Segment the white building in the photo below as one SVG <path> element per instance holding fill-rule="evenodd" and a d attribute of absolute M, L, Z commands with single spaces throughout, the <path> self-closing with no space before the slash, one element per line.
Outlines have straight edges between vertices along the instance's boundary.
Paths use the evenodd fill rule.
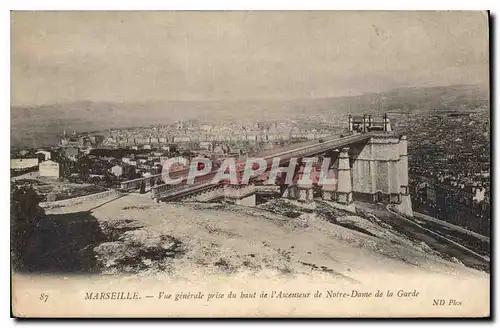
<path fill-rule="evenodd" d="M 174 136 L 174 143 L 186 142 L 190 142 L 191 140 L 192 139 L 188 136 Z"/>
<path fill-rule="evenodd" d="M 48 160 L 39 164 L 39 173 L 40 177 L 42 177 L 59 178 L 60 174 L 60 167 L 59 163 L 49 160 Z"/>
<path fill-rule="evenodd" d="M 46 161 L 51 159 L 51 152 L 43 150 L 39 150 L 34 154 L 43 154 L 45 158 L 44 160 Z"/>
<path fill-rule="evenodd" d="M 485 188 L 484 188 L 478 187 L 480 188 L 473 188 L 472 193 L 473 191 L 473 201 L 480 202 L 484 201 L 485 197 Z"/>
<path fill-rule="evenodd" d="M 39 158 L 20 158 L 18 159 L 11 159 L 10 161 L 10 165 L 11 169 L 16 170 L 21 170 L 33 167 L 38 166 L 39 162 Z"/>
<path fill-rule="evenodd" d="M 119 177 L 123 174 L 123 167 L 119 165 L 116 165 L 111 168 L 111 173 L 116 176 Z"/>
<path fill-rule="evenodd" d="M 212 147 L 212 143 L 210 142 L 204 141 L 199 143 L 199 147 L 206 150 L 211 150 Z"/>

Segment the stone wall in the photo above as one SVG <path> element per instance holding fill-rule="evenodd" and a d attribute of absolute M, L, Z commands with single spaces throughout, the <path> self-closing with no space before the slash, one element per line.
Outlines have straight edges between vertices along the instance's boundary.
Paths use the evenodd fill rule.
<path fill-rule="evenodd" d="M 189 196 L 182 199 L 184 201 L 207 202 L 212 200 L 223 196 L 223 187 L 222 185 L 220 186 L 216 186 L 214 187 L 200 192 Z"/>
<path fill-rule="evenodd" d="M 254 194 L 252 194 L 248 196 L 240 199 L 235 199 L 234 201 L 236 205 L 239 205 L 252 207 L 256 205 L 256 195 Z"/>
<path fill-rule="evenodd" d="M 40 202 L 40 207 L 47 209 L 54 208 L 71 206 L 83 203 L 85 202 L 98 200 L 112 195 L 118 195 L 118 193 L 115 189 L 102 192 L 88 195 L 84 196 L 67 199 L 57 201 L 47 202 Z"/>

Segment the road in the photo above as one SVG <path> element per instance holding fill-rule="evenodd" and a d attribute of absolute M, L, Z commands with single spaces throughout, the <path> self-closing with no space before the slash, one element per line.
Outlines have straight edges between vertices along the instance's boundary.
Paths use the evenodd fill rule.
<path fill-rule="evenodd" d="M 464 246 L 480 254 L 480 255 L 489 257 L 490 251 L 490 238 L 473 232 L 458 226 L 418 213 L 414 212 L 414 217 L 412 220 L 421 226 L 435 232 Z"/>
<path fill-rule="evenodd" d="M 450 238 L 450 236 L 443 235 L 443 231 L 447 228 L 436 224 L 423 226 L 396 213 L 390 213 L 384 204 L 373 204 L 356 202 L 356 206 L 366 212 L 374 214 L 378 218 L 390 225 L 396 230 L 414 240 L 421 241 L 438 251 L 451 260 L 455 258 L 467 266 L 478 269 L 483 271 L 490 272 L 490 268 L 489 257 L 483 255 L 467 247 L 467 243 L 457 238 Z M 469 241 L 474 237 L 468 236 Z M 448 230 L 448 234 L 451 232 Z"/>
<path fill-rule="evenodd" d="M 490 238 L 464 228 L 450 223 L 430 216 L 425 214 L 419 213 L 413 210 L 413 214 L 416 219 L 421 219 L 427 221 L 433 222 L 446 227 L 452 230 L 458 231 L 463 233 L 469 235 L 473 236 L 481 240 L 485 241 L 489 243 L 490 239 Z"/>

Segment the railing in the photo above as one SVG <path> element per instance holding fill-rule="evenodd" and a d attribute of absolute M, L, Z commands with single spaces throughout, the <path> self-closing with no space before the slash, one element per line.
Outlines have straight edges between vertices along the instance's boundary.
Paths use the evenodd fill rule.
<path fill-rule="evenodd" d="M 145 186 L 145 187 L 149 187 L 153 185 L 153 180 L 155 185 L 157 183 L 162 180 L 162 174 L 158 174 L 156 175 L 152 175 L 148 177 L 139 178 L 131 180 L 121 182 L 121 189 L 127 191 L 138 189 L 140 188 L 142 183 L 144 182 Z"/>
<path fill-rule="evenodd" d="M 267 161 L 268 168 L 272 163 L 272 159 L 279 156 L 282 162 L 294 157 L 303 157 L 309 154 L 321 152 L 332 148 L 333 147 L 339 147 L 343 145 L 365 140 L 371 138 L 376 133 L 372 132 L 368 132 L 370 133 L 358 134 L 346 137 L 327 140 L 321 143 L 309 144 L 298 148 L 296 147 L 279 152 L 268 155 L 262 158 Z M 152 188 L 152 197 L 158 199 L 165 198 L 176 195 L 186 191 L 194 191 L 206 187 L 211 184 L 213 178 L 218 172 L 214 170 L 208 174 L 196 178 L 194 184 L 187 184 L 187 176 L 178 184 L 164 184 L 156 186 Z M 237 170 L 237 176 L 241 176 L 245 168 L 242 167 Z M 244 159 L 240 159 L 240 163 L 242 163 Z"/>
<path fill-rule="evenodd" d="M 208 174 L 199 177 L 195 179 L 194 184 L 187 184 L 187 179 L 183 179 L 180 183 L 176 184 L 163 184 L 156 186 L 152 188 L 152 197 L 157 199 L 161 198 L 165 198 L 172 195 L 178 194 L 186 190 L 193 189 L 197 189 L 205 187 L 212 184 L 213 177 L 217 174 L 217 171 L 213 171 Z"/>
<path fill-rule="evenodd" d="M 332 148 L 332 146 L 339 147 L 345 144 L 351 144 L 349 143 L 365 140 L 370 138 L 376 133 L 372 132 L 368 132 L 370 133 L 358 134 L 352 136 L 344 137 L 339 139 L 327 140 L 321 143 L 317 143 L 316 145 L 311 145 L 286 151 L 268 156 L 266 159 L 272 158 L 280 156 L 282 158 L 283 155 L 293 155 L 299 157 L 309 154 L 318 152 Z M 289 156 L 287 159 L 291 158 L 293 156 Z"/>
<path fill-rule="evenodd" d="M 154 180 L 156 185 L 159 181 L 163 181 L 163 177 L 165 173 L 160 174 L 152 175 L 148 177 L 144 177 L 126 181 L 121 182 L 121 189 L 127 191 L 141 188 L 141 184 L 144 180 L 146 187 L 152 186 L 151 185 L 152 178 Z M 174 179 L 181 176 L 186 176 L 189 170 L 190 169 L 183 169 L 171 172 L 170 173 L 170 179 Z"/>
<path fill-rule="evenodd" d="M 282 153 L 288 151 L 292 151 L 298 149 L 297 147 L 308 147 L 317 144 L 317 140 L 312 141 L 308 141 L 298 144 L 293 144 L 282 147 L 275 149 L 264 151 L 256 153 L 251 156 L 246 156 L 248 155 L 238 157 L 236 161 L 246 161 L 247 158 L 263 158 L 268 159 L 276 156 L 276 152 L 279 151 Z M 149 187 L 151 178 L 155 179 L 155 183 L 162 179 L 162 174 L 157 174 L 149 177 L 145 177 L 121 182 L 121 189 L 127 191 L 141 188 L 141 184 L 144 180 L 146 182 L 146 186 Z M 171 180 L 181 176 L 186 176 L 189 170 L 189 168 L 178 170 L 179 171 L 170 172 Z"/>
<path fill-rule="evenodd" d="M 367 132 L 369 133 L 355 134 L 350 136 L 339 138 L 335 136 L 327 139 L 323 142 L 319 144 L 317 140 L 304 142 L 299 144 L 293 144 L 276 149 L 259 152 L 251 156 L 241 156 L 235 160 L 239 163 L 245 163 L 248 158 L 262 158 L 268 160 L 278 156 L 281 156 L 293 153 L 296 156 L 304 156 L 305 154 L 317 152 L 332 147 L 332 143 L 338 142 L 347 143 L 368 139 L 376 134 L 380 134 L 380 132 Z M 145 186 L 150 187 L 153 180 L 157 183 L 162 180 L 163 173 L 146 177 L 121 182 L 121 189 L 127 191 L 141 188 L 141 183 L 145 180 Z M 182 176 L 186 177 L 189 170 L 188 168 L 177 171 L 171 172 L 170 171 L 171 179 L 175 179 Z M 304 150 L 310 150 L 308 151 L 302 151 Z"/>
<path fill-rule="evenodd" d="M 259 152 L 247 157 L 258 158 L 265 158 L 269 156 L 275 156 L 276 152 L 284 152 L 304 147 L 312 146 L 318 144 L 318 140 L 309 140 L 311 141 L 307 141 L 299 143 L 291 144 L 286 146 L 280 147 L 277 149 L 272 149 Z M 329 138 L 324 140 L 339 139 L 341 135 L 340 134 L 336 136 L 332 136 Z M 345 132 L 348 133 L 350 132 Z"/>

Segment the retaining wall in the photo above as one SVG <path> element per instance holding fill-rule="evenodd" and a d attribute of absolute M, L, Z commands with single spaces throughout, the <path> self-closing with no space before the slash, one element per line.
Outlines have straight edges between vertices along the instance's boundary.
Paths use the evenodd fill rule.
<path fill-rule="evenodd" d="M 118 194 L 117 190 L 108 190 L 106 191 L 92 194 L 73 198 L 56 201 L 48 202 L 39 202 L 39 206 L 46 209 L 71 206 L 85 202 L 95 200 L 101 199 L 113 195 Z"/>

